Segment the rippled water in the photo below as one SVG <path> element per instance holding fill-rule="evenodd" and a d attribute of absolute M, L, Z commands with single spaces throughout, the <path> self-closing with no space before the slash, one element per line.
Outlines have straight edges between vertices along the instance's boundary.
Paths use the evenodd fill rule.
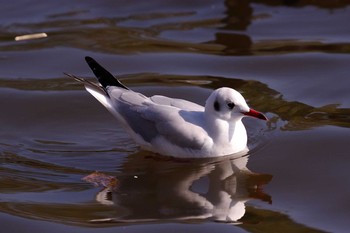
<path fill-rule="evenodd" d="M 118 231 L 133 232 L 214 232 L 347 232 L 350 213 L 349 190 L 350 88 L 349 68 L 350 60 L 350 32 L 347 25 L 350 13 L 350 1 L 208 1 L 61 1 L 55 2 L 18 0 L 2 4 L 0 11 L 0 120 L 0 218 L 3 232 L 114 232 Z M 267 114 L 270 120 L 267 124 L 251 119 L 244 119 L 249 135 L 249 156 L 200 160 L 177 160 L 141 151 L 118 125 L 115 119 L 75 81 L 63 76 L 63 71 L 89 78 L 93 76 L 83 59 L 87 55 L 94 57 L 131 88 L 147 95 L 160 94 L 187 99 L 202 104 L 213 89 L 225 86 L 232 87 L 243 93 L 250 106 Z M 107 179 L 116 179 L 117 187 L 97 187 L 82 179 L 98 170 Z M 20 41 L 13 40 L 17 35 L 46 32 L 48 38 Z"/>

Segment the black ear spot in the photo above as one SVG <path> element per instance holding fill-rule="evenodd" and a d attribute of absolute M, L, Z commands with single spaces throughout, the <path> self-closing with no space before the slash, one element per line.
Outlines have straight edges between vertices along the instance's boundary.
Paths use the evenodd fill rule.
<path fill-rule="evenodd" d="M 227 106 L 230 107 L 228 108 L 232 110 L 235 106 L 236 105 L 232 102 L 228 102 L 230 103 L 227 103 Z"/>
<path fill-rule="evenodd" d="M 214 104 L 214 108 L 216 111 L 220 111 L 220 105 L 218 101 L 215 101 Z"/>

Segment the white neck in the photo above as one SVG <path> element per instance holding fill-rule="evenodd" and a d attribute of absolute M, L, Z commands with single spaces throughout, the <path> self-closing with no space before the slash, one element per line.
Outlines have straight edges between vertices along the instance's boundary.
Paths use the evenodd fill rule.
<path fill-rule="evenodd" d="M 232 121 L 228 121 L 217 118 L 210 115 L 206 115 L 206 122 L 208 134 L 212 139 L 216 149 L 220 153 L 235 153 L 242 150 L 246 148 L 247 141 L 247 137 L 246 130 L 240 118 L 234 119 Z"/>

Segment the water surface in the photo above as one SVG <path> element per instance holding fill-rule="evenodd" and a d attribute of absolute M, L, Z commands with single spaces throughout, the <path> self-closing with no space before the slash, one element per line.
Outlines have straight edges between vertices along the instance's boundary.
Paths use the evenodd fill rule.
<path fill-rule="evenodd" d="M 177 232 L 184 230 L 191 232 L 347 232 L 350 209 L 349 157 L 350 97 L 349 90 L 350 34 L 346 24 L 349 18 L 350 1 L 165 1 L 102 1 L 97 2 L 75 1 L 52 2 L 19 0 L 3 5 L 0 11 L 0 123 L 0 214 L 3 232 L 33 232 L 114 232 L 123 230 L 127 232 Z M 213 89 L 225 86 L 235 88 L 244 95 L 250 106 L 265 113 L 271 119 L 267 123 L 245 118 L 250 139 L 248 144 L 251 150 L 247 156 L 204 160 L 178 160 L 160 156 L 140 150 L 119 126 L 114 118 L 74 80 L 64 77 L 63 71 L 92 79 L 92 74 L 82 58 L 88 55 L 94 57 L 131 88 L 147 95 L 160 94 L 187 99 L 202 105 Z M 97 186 L 81 179 L 96 171 L 117 179 L 117 188 Z M 15 36 L 39 32 L 47 32 L 48 38 L 15 42 Z"/>

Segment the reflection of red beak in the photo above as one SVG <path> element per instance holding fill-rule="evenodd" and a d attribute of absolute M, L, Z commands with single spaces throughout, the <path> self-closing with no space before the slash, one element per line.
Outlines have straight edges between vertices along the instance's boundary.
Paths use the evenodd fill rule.
<path fill-rule="evenodd" d="M 268 118 L 263 114 L 253 109 L 251 109 L 247 112 L 242 112 L 244 115 L 253 117 L 264 120 L 268 120 Z"/>

